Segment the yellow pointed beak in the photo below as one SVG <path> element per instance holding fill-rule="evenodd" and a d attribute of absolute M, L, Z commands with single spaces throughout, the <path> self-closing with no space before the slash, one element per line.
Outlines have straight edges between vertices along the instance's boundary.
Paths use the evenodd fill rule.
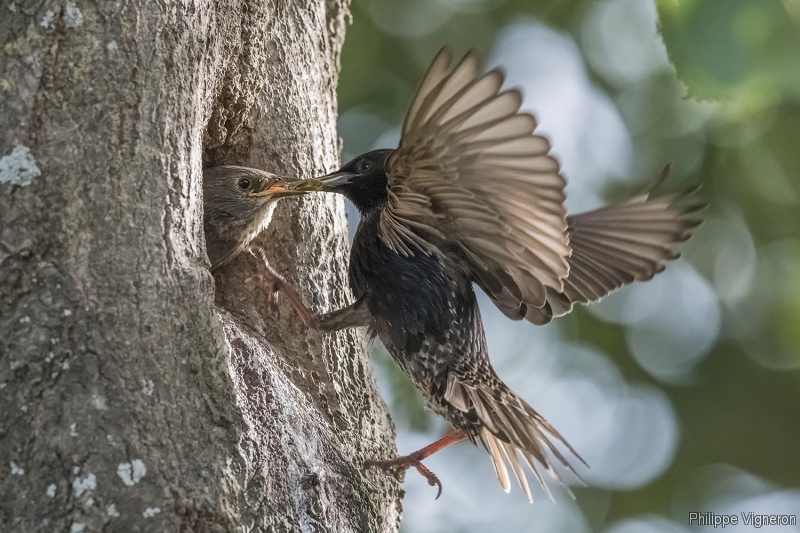
<path fill-rule="evenodd" d="M 308 187 L 307 183 L 315 180 L 307 180 L 298 179 L 294 180 L 283 180 L 275 183 L 263 190 L 251 192 L 249 196 L 258 197 L 268 196 L 272 198 L 276 198 L 296 195 L 300 195 L 317 190 L 314 186 Z"/>

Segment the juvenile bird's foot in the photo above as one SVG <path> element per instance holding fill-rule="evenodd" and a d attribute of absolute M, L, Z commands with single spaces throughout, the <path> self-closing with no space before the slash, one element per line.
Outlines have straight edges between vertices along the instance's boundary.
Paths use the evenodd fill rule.
<path fill-rule="evenodd" d="M 442 492 L 442 486 L 440 481 L 434 473 L 423 465 L 421 461 L 448 446 L 462 441 L 468 439 L 466 434 L 463 430 L 453 429 L 446 434 L 440 439 L 433 443 L 419 450 L 408 455 L 385 461 L 369 460 L 365 462 L 365 468 L 376 467 L 397 477 L 397 474 L 403 473 L 409 468 L 413 466 L 422 476 L 426 478 L 430 486 L 438 486 L 438 492 L 436 498 L 437 500 Z"/>
<path fill-rule="evenodd" d="M 376 460 L 369 460 L 365 462 L 365 467 L 370 468 L 378 468 L 398 479 L 402 481 L 402 476 L 408 468 L 413 467 L 424 477 L 427 479 L 429 485 L 438 487 L 437 495 L 435 499 L 438 499 L 442 492 L 442 485 L 435 473 L 422 464 L 422 459 L 419 451 L 408 455 L 389 460 L 380 461 Z"/>
<path fill-rule="evenodd" d="M 262 261 L 257 261 L 259 272 L 244 281 L 251 282 L 255 281 L 265 288 L 269 295 L 268 308 L 273 315 L 279 316 L 278 296 L 284 297 L 294 310 L 302 322 L 308 327 L 314 328 L 317 322 L 314 316 L 306 306 L 299 295 L 289 283 L 285 279 L 272 269 L 268 262 L 262 248 L 251 248 L 250 252 L 252 256 Z"/>

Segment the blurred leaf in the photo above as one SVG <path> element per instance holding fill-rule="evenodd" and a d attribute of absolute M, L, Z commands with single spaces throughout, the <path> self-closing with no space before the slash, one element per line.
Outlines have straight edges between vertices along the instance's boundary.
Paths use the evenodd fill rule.
<path fill-rule="evenodd" d="M 775 104 L 784 92 L 800 96 L 800 71 L 797 54 L 800 49 L 800 19 L 796 0 L 657 0 L 661 31 L 671 60 L 680 78 L 688 85 L 690 95 L 698 99 L 735 100 L 752 110 L 760 110 Z"/>

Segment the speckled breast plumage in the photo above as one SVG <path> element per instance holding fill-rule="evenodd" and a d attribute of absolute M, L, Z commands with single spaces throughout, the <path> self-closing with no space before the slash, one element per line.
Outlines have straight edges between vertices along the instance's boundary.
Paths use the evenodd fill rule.
<path fill-rule="evenodd" d="M 364 296 L 373 320 L 371 331 L 382 341 L 393 358 L 406 373 L 434 411 L 446 418 L 455 427 L 466 430 L 472 438 L 479 428 L 476 413 L 464 413 L 444 401 L 449 373 L 455 369 L 464 370 L 471 374 L 489 365 L 484 333 L 476 297 L 465 265 L 451 256 L 430 256 L 420 253 L 410 257 L 404 257 L 387 248 L 378 237 L 376 214 L 364 218 L 354 240 L 350 264 L 350 285 L 357 299 Z"/>

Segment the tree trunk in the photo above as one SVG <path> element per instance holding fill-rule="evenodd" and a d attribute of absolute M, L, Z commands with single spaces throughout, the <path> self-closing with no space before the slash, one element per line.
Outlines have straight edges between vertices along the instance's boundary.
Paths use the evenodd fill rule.
<path fill-rule="evenodd" d="M 361 471 L 364 459 L 394 455 L 393 430 L 376 391 L 362 336 L 352 332 L 323 336 L 308 332 L 285 308 L 280 318 L 266 314 L 261 289 L 243 281 L 257 271 L 252 257 L 241 257 L 212 279 L 203 247 L 201 166 L 223 162 L 247 164 L 280 174 L 300 175 L 332 169 L 337 161 L 335 86 L 347 12 L 346 0 L 262 0 L 91 2 L 84 0 L 12 0 L 0 7 L 0 348 L 0 530 L 4 532 L 195 531 L 396 531 L 401 513 L 397 483 L 381 474 Z M 346 229 L 342 201 L 321 196 L 283 202 L 261 241 L 275 268 L 289 278 L 316 310 L 326 311 L 345 304 Z"/>

